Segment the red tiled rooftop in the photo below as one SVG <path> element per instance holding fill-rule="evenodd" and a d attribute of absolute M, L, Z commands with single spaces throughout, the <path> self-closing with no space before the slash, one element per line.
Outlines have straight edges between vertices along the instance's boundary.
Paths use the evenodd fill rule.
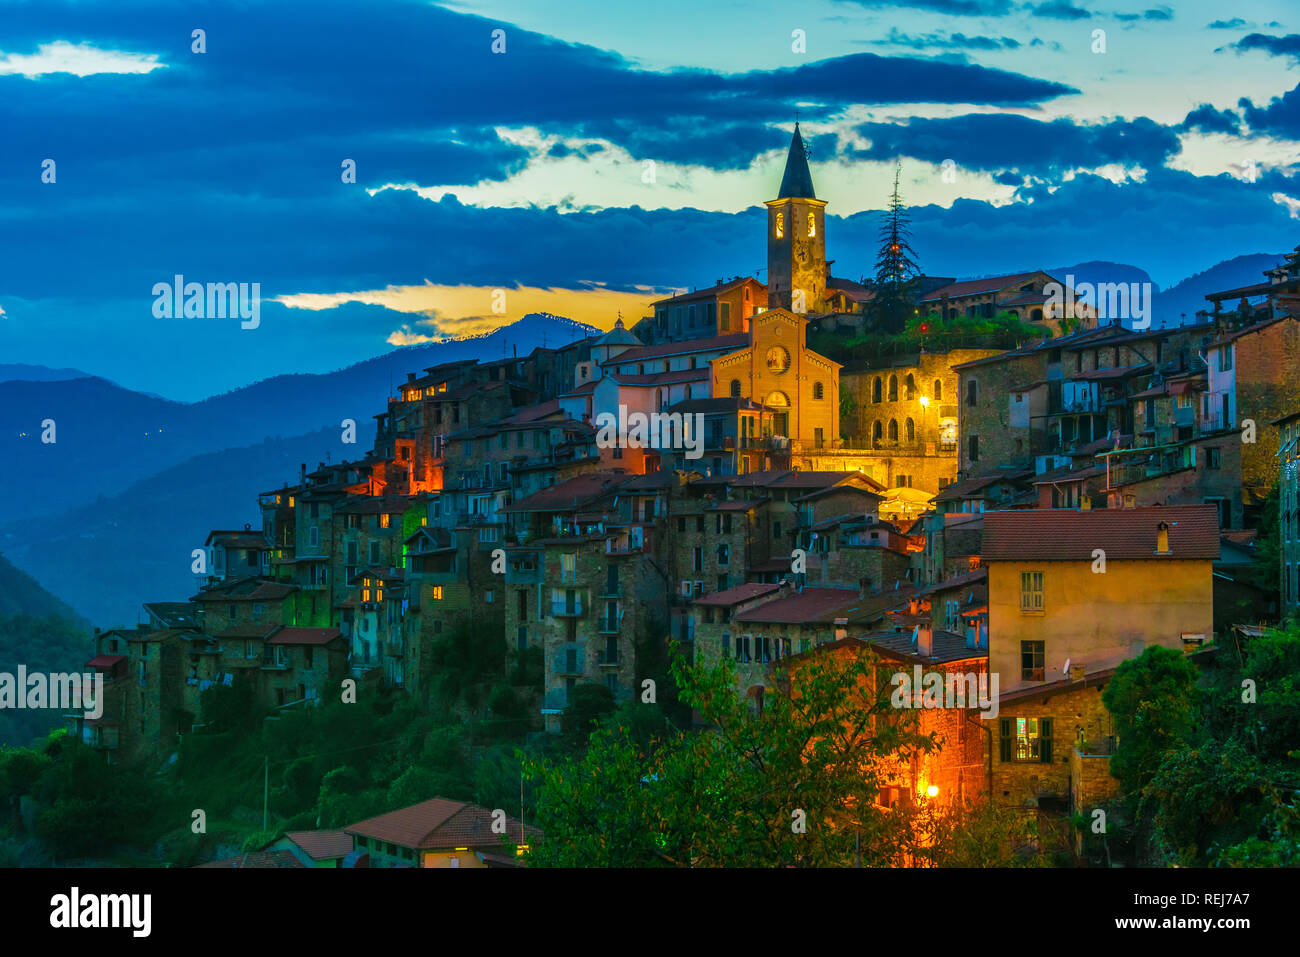
<path fill-rule="evenodd" d="M 749 335 L 745 333 L 709 337 L 657 345 L 631 348 L 614 356 L 603 365 L 614 366 L 656 358 L 709 351 L 734 350 L 749 345 Z"/>
<path fill-rule="evenodd" d="M 284 836 L 300 848 L 311 858 L 318 861 L 346 857 L 353 849 L 353 838 L 342 829 L 286 832 Z"/>
<path fill-rule="evenodd" d="M 1165 523 L 1169 526 L 1169 560 L 1211 560 L 1219 558 L 1220 541 L 1217 506 L 1211 505 L 1172 505 L 1137 508 L 1082 511 L 1067 509 L 1042 509 L 985 512 L 981 557 L 985 561 L 1045 560 L 1050 561 L 1093 561 L 1095 549 L 1103 549 L 1108 560 L 1162 560 L 1156 552 L 1158 524 Z"/>
<path fill-rule="evenodd" d="M 346 833 L 414 849 L 432 849 L 462 847 L 499 847 L 503 836 L 513 843 L 521 843 L 521 825 L 517 819 L 506 818 L 506 835 L 492 833 L 492 811 L 478 806 L 438 797 L 427 801 L 365 820 L 345 828 Z M 536 828 L 526 827 L 526 834 L 531 837 L 540 833 Z"/>
<path fill-rule="evenodd" d="M 979 279 L 955 282 L 938 288 L 922 296 L 918 301 L 923 302 L 937 301 L 946 296 L 950 298 L 996 292 L 1026 281 L 1038 274 L 1034 272 L 990 277 Z"/>
<path fill-rule="evenodd" d="M 855 589 L 804 588 L 802 592 L 774 600 L 739 613 L 734 618 L 738 621 L 785 623 L 802 623 L 818 619 L 832 612 L 856 603 L 860 600 L 860 593 Z"/>
<path fill-rule="evenodd" d="M 298 627 L 284 627 L 269 640 L 267 644 L 280 645 L 297 645 L 318 646 L 325 645 L 334 640 L 342 637 L 340 630 L 335 628 L 328 628 L 322 629 Z"/>
<path fill-rule="evenodd" d="M 547 511 L 572 511 L 587 505 L 607 492 L 619 486 L 630 477 L 624 472 L 601 471 L 583 474 L 535 493 L 502 509 L 506 512 Z"/>
<path fill-rule="evenodd" d="M 707 606 L 728 606 L 740 603 L 778 590 L 780 586 L 776 584 L 766 583 L 745 583 L 725 590 L 707 594 L 695 600 L 693 604 Z"/>

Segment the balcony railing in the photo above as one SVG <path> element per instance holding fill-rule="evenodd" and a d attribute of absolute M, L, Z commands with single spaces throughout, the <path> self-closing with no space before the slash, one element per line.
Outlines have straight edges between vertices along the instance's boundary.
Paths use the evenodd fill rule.
<path fill-rule="evenodd" d="M 617 649 L 605 649 L 597 652 L 597 664 L 601 667 L 616 667 L 620 662 L 620 656 Z"/>
<path fill-rule="evenodd" d="M 582 617 L 584 614 L 583 602 L 579 599 L 571 602 L 566 601 L 562 602 L 551 602 L 551 615 L 558 617 Z"/>
<path fill-rule="evenodd" d="M 616 614 L 612 615 L 605 614 L 598 617 L 598 631 L 602 634 L 616 634 L 619 632 L 620 620 L 620 616 Z"/>

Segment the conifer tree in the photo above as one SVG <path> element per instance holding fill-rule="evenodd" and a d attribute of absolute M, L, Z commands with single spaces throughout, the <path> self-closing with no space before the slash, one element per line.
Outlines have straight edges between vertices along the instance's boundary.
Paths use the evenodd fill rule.
<path fill-rule="evenodd" d="M 916 281 L 921 271 L 914 259 L 914 253 L 910 246 L 909 218 L 899 193 L 899 178 L 901 166 L 896 166 L 894 185 L 880 236 L 881 244 L 877 259 L 874 308 L 879 324 L 884 331 L 901 332 L 915 307 Z"/>

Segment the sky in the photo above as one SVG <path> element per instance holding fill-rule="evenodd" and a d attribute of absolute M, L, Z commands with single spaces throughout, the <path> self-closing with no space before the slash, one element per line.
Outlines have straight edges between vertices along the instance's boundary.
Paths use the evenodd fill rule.
<path fill-rule="evenodd" d="M 807 141 L 835 276 L 856 279 L 873 272 L 877 229 L 897 163 L 919 263 L 929 275 L 969 277 L 1107 259 L 1142 267 L 1164 288 L 1235 255 L 1286 250 L 1300 242 L 1300 12 L 1293 2 L 1088 2 L 1064 0 L 814 0 L 799 3 L 661 0 L 462 0 L 444 5 L 398 0 L 178 4 L 143 0 L 0 2 L 0 361 L 74 367 L 174 399 L 193 400 L 283 372 L 326 372 L 407 345 L 482 332 L 540 310 L 608 328 L 619 314 L 634 320 L 660 295 L 746 273 L 765 279 L 764 200 L 774 198 L 796 116 Z M 160 315 L 158 286 L 189 282 L 259 284 L 258 321 Z"/>

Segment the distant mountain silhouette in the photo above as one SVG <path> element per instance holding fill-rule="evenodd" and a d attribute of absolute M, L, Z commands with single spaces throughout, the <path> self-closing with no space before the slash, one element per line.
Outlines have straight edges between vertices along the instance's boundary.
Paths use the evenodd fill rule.
<path fill-rule="evenodd" d="M 312 467 L 339 445 L 337 428 L 290 438 L 271 438 L 257 445 L 202 454 L 164 470 L 113 495 L 48 516 L 19 520 L 0 527 L 0 550 L 53 593 L 99 627 L 135 624 L 143 602 L 186 600 L 195 590 L 190 568 L 192 549 L 202 547 L 207 534 L 212 528 L 262 527 L 256 494 L 297 480 L 300 462 Z M 6 581 L 0 574 L 0 603 L 5 599 Z"/>
<path fill-rule="evenodd" d="M 1102 261 L 1093 261 L 1046 270 L 1063 281 L 1073 274 L 1075 286 L 1081 283 L 1152 283 L 1153 297 L 1151 315 L 1153 327 L 1170 326 L 1194 322 L 1196 312 L 1211 308 L 1204 297 L 1208 293 L 1239 287 L 1263 281 L 1263 271 L 1279 264 L 1285 255 L 1256 253 L 1235 257 L 1185 279 L 1166 290 L 1153 283 L 1145 270 L 1126 264 Z"/>
<path fill-rule="evenodd" d="M 0 523 L 61 512 L 113 494 L 142 479 L 198 455 L 220 449 L 249 446 L 268 438 L 300 435 L 322 429 L 335 429 L 335 447 L 322 448 L 313 463 L 329 452 L 337 458 L 355 458 L 373 435 L 372 416 L 383 410 L 391 387 L 405 380 L 406 374 L 440 363 L 465 359 L 488 361 L 510 354 L 526 355 L 538 346 L 557 347 L 599 331 L 561 317 L 535 313 L 486 335 L 404 348 L 331 373 L 281 375 L 195 403 L 179 403 L 126 390 L 102 378 L 0 381 L 0 457 L 12 475 L 38 479 L 26 494 L 0 497 Z M 349 417 L 357 422 L 357 445 L 342 445 L 340 423 Z M 41 441 L 47 419 L 54 422 L 53 444 Z"/>
<path fill-rule="evenodd" d="M 89 377 L 88 373 L 80 370 L 68 368 L 55 369 L 38 365 L 20 364 L 8 364 L 0 363 L 0 382 L 17 380 L 24 381 L 59 381 Z"/>

